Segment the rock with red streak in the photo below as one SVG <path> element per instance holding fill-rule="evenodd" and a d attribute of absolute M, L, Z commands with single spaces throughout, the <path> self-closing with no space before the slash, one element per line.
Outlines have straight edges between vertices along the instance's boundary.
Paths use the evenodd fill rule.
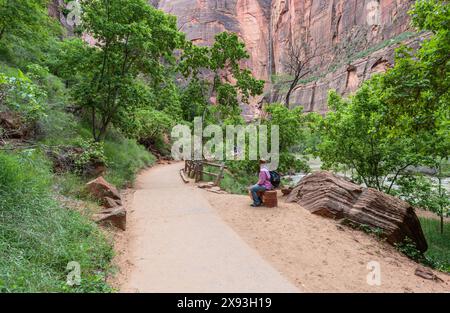
<path fill-rule="evenodd" d="M 99 177 L 87 183 L 87 188 L 92 195 L 99 199 L 103 201 L 106 196 L 115 200 L 119 200 L 121 199 L 120 195 L 118 191 L 114 186 L 107 182 L 102 176 Z"/>
<path fill-rule="evenodd" d="M 419 221 L 412 206 L 405 201 L 371 188 L 364 188 L 335 175 L 329 172 L 322 171 L 311 174 L 303 178 L 288 197 L 287 201 L 297 203 L 312 213 L 336 219 L 344 219 L 354 225 L 367 226 L 373 229 L 379 229 L 390 244 L 403 243 L 408 236 L 415 244 L 418 250 L 423 252 L 427 250 L 427 244 Z"/>

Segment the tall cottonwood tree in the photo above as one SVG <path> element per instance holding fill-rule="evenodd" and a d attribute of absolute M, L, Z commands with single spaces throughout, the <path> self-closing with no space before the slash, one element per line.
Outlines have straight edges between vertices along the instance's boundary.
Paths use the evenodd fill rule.
<path fill-rule="evenodd" d="M 139 83 L 139 77 L 144 77 L 149 84 L 155 86 L 165 78 L 165 69 L 166 65 L 174 62 L 174 50 L 179 48 L 184 39 L 183 35 L 177 30 L 175 17 L 166 14 L 152 7 L 144 0 L 84 0 L 80 2 L 83 10 L 82 19 L 82 30 L 94 38 L 96 42 L 95 46 L 78 49 L 78 57 L 85 63 L 75 66 L 82 79 L 75 88 L 77 102 L 90 111 L 93 138 L 97 141 L 102 140 L 109 126 L 117 117 L 121 109 L 135 105 L 142 101 Z"/>

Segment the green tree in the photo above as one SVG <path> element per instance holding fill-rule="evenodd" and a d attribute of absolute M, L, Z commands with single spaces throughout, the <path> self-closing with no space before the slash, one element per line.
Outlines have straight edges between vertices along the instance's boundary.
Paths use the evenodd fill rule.
<path fill-rule="evenodd" d="M 196 95 L 203 95 L 204 99 L 201 103 L 208 102 L 215 97 L 217 106 L 217 109 L 212 111 L 216 113 L 218 119 L 222 121 L 228 118 L 235 120 L 241 114 L 239 103 L 248 103 L 250 97 L 262 94 L 264 85 L 264 81 L 255 79 L 250 70 L 241 66 L 242 61 L 249 58 L 244 43 L 239 40 L 238 36 L 235 33 L 223 32 L 216 35 L 214 43 L 212 47 L 197 47 L 191 43 L 187 43 L 179 64 L 181 73 L 192 82 L 191 88 L 196 87 L 195 91 Z M 208 92 L 205 92 L 203 83 L 199 83 L 200 80 L 209 82 Z"/>
<path fill-rule="evenodd" d="M 278 169 L 283 173 L 303 171 L 309 171 L 305 158 L 298 157 L 292 153 L 292 148 L 304 142 L 306 138 L 305 136 L 307 117 L 303 113 L 303 109 L 300 105 L 291 110 L 284 105 L 280 104 L 273 104 L 265 107 L 264 110 L 269 114 L 268 118 L 262 120 L 262 124 L 267 126 L 269 131 L 276 124 L 279 128 L 279 165 Z"/>
<path fill-rule="evenodd" d="M 97 142 L 103 138 L 109 125 L 117 118 L 122 108 L 134 106 L 142 102 L 138 78 L 144 77 L 149 85 L 158 86 L 165 81 L 165 66 L 174 62 L 173 51 L 179 48 L 184 38 L 177 30 L 175 18 L 155 9 L 143 0 L 86 0 L 81 2 L 83 10 L 82 20 L 83 31 L 89 33 L 98 43 L 93 47 L 84 47 L 75 50 L 75 54 L 71 56 L 72 60 L 80 58 L 86 62 L 75 67 L 78 75 L 82 77 L 75 87 L 75 96 L 79 104 L 89 110 L 92 127 L 93 137 Z"/>
<path fill-rule="evenodd" d="M 392 136 L 390 128 L 386 123 L 387 104 L 381 100 L 381 95 L 384 91 L 381 76 L 376 76 L 362 86 L 355 94 L 347 100 L 343 99 L 334 91 L 330 93 L 328 103 L 332 110 L 320 123 L 319 129 L 321 141 L 318 147 L 318 155 L 324 163 L 323 168 L 336 168 L 341 165 L 355 171 L 356 179 L 363 182 L 367 186 L 390 192 L 399 174 L 409 166 L 419 164 L 422 158 L 418 155 L 412 138 L 402 135 Z"/>
<path fill-rule="evenodd" d="M 384 78 L 385 92 L 382 99 L 388 104 L 388 110 L 386 115 L 390 117 L 389 122 L 394 133 L 410 137 L 416 148 L 420 154 L 432 159 L 432 166 L 438 169 L 438 187 L 440 198 L 445 198 L 443 191 L 441 169 L 443 163 L 448 162 L 450 147 L 450 26 L 450 7 L 447 1 L 433 0 L 421 0 L 416 2 L 411 11 L 412 23 L 420 31 L 427 31 L 431 33 L 430 37 L 424 40 L 418 52 L 405 48 L 400 49 L 397 54 L 395 67 L 387 72 Z M 444 201 L 440 201 L 440 208 L 438 212 L 441 217 L 441 229 L 443 229 L 443 217 L 448 208 Z"/>

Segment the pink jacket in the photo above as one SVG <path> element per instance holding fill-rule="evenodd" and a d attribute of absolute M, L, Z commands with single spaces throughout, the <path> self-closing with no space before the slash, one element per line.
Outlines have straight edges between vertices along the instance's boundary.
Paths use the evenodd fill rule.
<path fill-rule="evenodd" d="M 257 184 L 266 188 L 267 190 L 271 190 L 273 187 L 270 181 L 270 173 L 268 169 L 266 168 L 261 168 L 259 175 L 259 179 Z"/>

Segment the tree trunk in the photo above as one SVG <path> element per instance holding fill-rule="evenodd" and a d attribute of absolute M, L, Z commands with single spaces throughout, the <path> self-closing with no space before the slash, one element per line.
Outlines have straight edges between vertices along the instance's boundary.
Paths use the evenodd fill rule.
<path fill-rule="evenodd" d="M 95 120 L 96 118 L 95 109 L 96 108 L 92 107 L 92 112 L 91 116 L 92 122 L 91 120 L 92 124 L 92 133 L 94 141 L 98 142 L 98 139 L 96 135 L 96 124 Z"/>
<path fill-rule="evenodd" d="M 291 83 L 290 87 L 286 96 L 285 103 L 285 105 L 289 110 L 290 106 L 290 97 L 294 88 L 295 88 L 298 82 L 298 77 L 295 77 L 293 82 Z"/>
<path fill-rule="evenodd" d="M 440 201 L 440 229 L 441 235 L 444 233 L 444 208 L 442 202 L 442 201 Z M 439 175 L 438 179 L 439 185 L 439 200 L 441 200 L 441 199 L 442 195 L 442 187 L 441 172 L 441 168 L 439 165 L 439 170 L 438 175 Z"/>
<path fill-rule="evenodd" d="M 2 39 L 6 29 L 6 25 L 4 25 L 0 30 L 0 42 Z"/>

